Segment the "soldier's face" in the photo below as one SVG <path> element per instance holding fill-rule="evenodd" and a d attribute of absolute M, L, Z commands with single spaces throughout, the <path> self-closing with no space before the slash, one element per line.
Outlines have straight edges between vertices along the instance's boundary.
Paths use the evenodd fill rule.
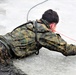
<path fill-rule="evenodd" d="M 56 23 L 51 23 L 50 25 L 50 29 L 52 32 L 56 32 Z"/>

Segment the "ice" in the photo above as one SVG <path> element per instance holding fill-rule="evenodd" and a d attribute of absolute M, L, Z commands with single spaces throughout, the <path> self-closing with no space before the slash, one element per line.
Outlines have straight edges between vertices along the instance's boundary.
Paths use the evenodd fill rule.
<path fill-rule="evenodd" d="M 51 51 L 45 48 L 42 48 L 39 55 L 33 55 L 26 58 L 15 60 L 14 59 L 14 64 L 15 66 L 23 71 L 29 75 L 76 75 L 76 56 L 72 56 L 66 57 L 62 55 L 63 54 L 57 52 Z M 30 11 L 29 16 L 28 15 L 29 20 L 31 20 L 40 19 L 42 14 L 44 14 L 42 13 L 48 9 L 52 9 L 58 12 L 60 20 L 57 26 L 57 31 L 63 35 L 61 35 L 67 42 L 68 43 L 76 44 L 76 33 L 75 35 L 76 29 L 76 0 L 48 0 L 47 2 L 43 4 L 38 6 Z M 0 0 L 0 34 L 6 34 L 6 33 L 11 31 L 16 27 L 26 22 L 27 22 L 27 13 L 30 8 L 35 5 L 45 0 Z"/>

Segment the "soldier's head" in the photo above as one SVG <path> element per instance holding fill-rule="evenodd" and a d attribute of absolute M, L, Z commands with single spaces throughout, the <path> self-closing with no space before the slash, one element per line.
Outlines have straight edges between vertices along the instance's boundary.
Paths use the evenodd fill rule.
<path fill-rule="evenodd" d="M 56 26 L 59 21 L 59 17 L 56 11 L 54 11 L 51 9 L 48 10 L 43 13 L 45 14 L 43 14 L 41 19 L 46 20 L 49 24 L 51 31 L 55 32 L 55 30 Z"/>

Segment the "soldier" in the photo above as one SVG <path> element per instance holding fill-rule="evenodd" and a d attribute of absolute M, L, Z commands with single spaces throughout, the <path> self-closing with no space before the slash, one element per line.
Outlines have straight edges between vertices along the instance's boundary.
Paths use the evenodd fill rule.
<path fill-rule="evenodd" d="M 35 53 L 37 56 L 39 53 L 39 49 L 43 47 L 48 48 L 50 50 L 60 52 L 64 55 L 67 56 L 71 55 L 75 55 L 76 53 L 76 46 L 72 44 L 67 44 L 67 42 L 63 40 L 59 34 L 55 33 L 54 34 L 56 26 L 59 21 L 59 17 L 56 11 L 51 10 L 53 9 L 48 9 L 50 10 L 45 11 L 40 20 L 32 21 L 26 23 L 21 25 L 13 30 L 12 32 L 8 33 L 7 34 L 2 36 L 1 34 L 0 37 L 0 62 L 5 62 L 5 59 L 7 62 L 7 59 L 15 57 L 25 57 L 27 56 Z"/>

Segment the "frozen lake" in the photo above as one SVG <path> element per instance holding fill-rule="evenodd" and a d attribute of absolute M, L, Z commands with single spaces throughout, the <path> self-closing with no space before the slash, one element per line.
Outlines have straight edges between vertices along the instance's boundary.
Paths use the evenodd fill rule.
<path fill-rule="evenodd" d="M 19 68 L 27 74 L 30 75 L 76 75 L 76 56 L 72 56 L 66 57 L 64 56 L 60 53 L 51 51 L 44 48 L 43 47 L 40 51 L 40 54 L 36 56 L 37 55 L 33 55 L 29 57 L 22 59 L 18 60 L 14 60 L 14 65 L 18 68 Z M 44 14 L 42 13 L 48 9 L 52 9 L 58 12 L 58 13 L 60 17 L 60 21 L 57 26 L 57 31 L 60 33 L 66 35 L 64 36 L 62 35 L 61 36 L 69 43 L 75 44 L 76 46 L 76 41 L 71 40 L 67 38 L 68 37 L 69 37 L 75 40 L 76 40 L 76 32 L 75 34 L 76 30 L 76 0 L 48 0 L 47 2 L 39 6 L 38 6 L 30 11 L 29 17 L 29 21 L 30 20 L 40 19 L 42 14 Z M 26 22 L 28 21 L 26 19 L 28 10 L 33 6 L 45 0 L 0 0 L 0 34 L 6 34 L 6 33 L 11 31 L 16 27 Z M 66 38 L 65 36 L 66 36 L 67 36 Z"/>

